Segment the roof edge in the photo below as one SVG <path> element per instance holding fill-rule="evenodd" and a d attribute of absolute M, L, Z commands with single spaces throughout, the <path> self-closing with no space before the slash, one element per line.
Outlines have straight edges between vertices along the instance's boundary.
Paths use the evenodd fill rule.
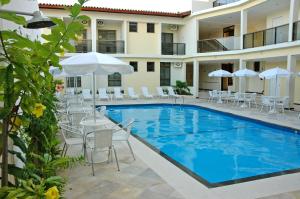
<path fill-rule="evenodd" d="M 180 12 L 176 13 L 167 12 L 151 11 L 136 10 L 126 9 L 107 8 L 101 7 L 82 7 L 81 10 L 84 11 L 104 12 L 111 13 L 129 14 L 142 15 L 161 16 L 168 17 L 172 17 L 183 18 L 189 16 L 191 13 L 191 11 Z M 39 8 L 46 9 L 63 9 L 66 7 L 70 7 L 70 5 L 49 4 L 46 3 L 39 3 Z"/>

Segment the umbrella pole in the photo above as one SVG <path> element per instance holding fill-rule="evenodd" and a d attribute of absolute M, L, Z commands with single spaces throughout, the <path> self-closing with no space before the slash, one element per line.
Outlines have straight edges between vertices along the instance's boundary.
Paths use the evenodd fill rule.
<path fill-rule="evenodd" d="M 95 103 L 95 72 L 93 72 L 93 79 L 92 77 L 93 83 L 93 112 L 94 120 L 96 123 L 96 114 L 95 110 L 96 112 Z"/>

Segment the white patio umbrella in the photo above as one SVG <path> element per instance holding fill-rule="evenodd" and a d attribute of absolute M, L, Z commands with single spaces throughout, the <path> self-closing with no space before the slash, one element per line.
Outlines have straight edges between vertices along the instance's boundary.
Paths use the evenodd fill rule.
<path fill-rule="evenodd" d="M 288 77 L 292 74 L 290 72 L 286 70 L 279 67 L 277 67 L 275 68 L 269 69 L 259 74 L 260 79 L 261 78 L 270 79 L 274 79 L 274 78 L 276 79 L 275 86 L 275 97 L 277 97 L 277 89 L 278 89 L 277 87 L 278 77 Z M 276 100 L 274 100 L 274 113 L 276 112 L 275 108 L 276 104 Z"/>
<path fill-rule="evenodd" d="M 210 77 L 232 77 L 232 73 L 229 72 L 225 70 L 219 69 L 221 70 L 217 70 L 212 72 L 207 75 Z"/>
<path fill-rule="evenodd" d="M 246 69 L 240 69 L 242 70 L 235 71 L 232 75 L 235 77 L 253 77 L 258 76 L 258 73 L 252 70 Z"/>
<path fill-rule="evenodd" d="M 103 54 L 94 52 L 90 52 L 88 53 L 84 53 L 67 58 L 61 61 L 60 63 L 68 74 L 79 75 L 84 75 L 92 73 L 93 75 L 93 99 L 94 121 L 96 120 L 95 105 L 95 75 L 107 75 L 115 73 L 125 74 L 129 74 L 134 72 L 133 67 L 126 63 L 118 59 L 106 54 Z"/>

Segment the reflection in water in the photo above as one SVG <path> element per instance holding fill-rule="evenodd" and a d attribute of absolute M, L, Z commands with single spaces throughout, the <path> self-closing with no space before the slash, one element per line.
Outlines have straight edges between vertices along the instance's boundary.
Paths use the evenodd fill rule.
<path fill-rule="evenodd" d="M 263 174 L 298 168 L 300 168 L 300 136 L 291 132 L 287 132 L 281 129 L 277 129 L 250 121 L 192 106 L 158 105 L 148 105 L 144 106 L 119 106 L 109 107 L 108 113 L 111 118 L 119 122 L 133 118 L 136 120 L 132 132 L 137 135 L 179 163 L 211 183 L 220 182 Z"/>

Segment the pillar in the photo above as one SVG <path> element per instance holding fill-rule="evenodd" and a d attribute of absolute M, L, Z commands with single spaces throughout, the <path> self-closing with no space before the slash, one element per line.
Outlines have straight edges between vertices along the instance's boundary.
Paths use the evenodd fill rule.
<path fill-rule="evenodd" d="M 91 32 L 92 48 L 92 52 L 97 52 L 97 19 L 95 18 L 91 18 Z"/>
<path fill-rule="evenodd" d="M 123 38 L 122 38 L 124 41 L 124 54 L 127 54 L 127 42 L 128 44 L 127 40 L 128 28 L 128 22 L 127 21 L 123 21 L 123 31 L 122 29 L 123 33 Z"/>
<path fill-rule="evenodd" d="M 199 62 L 195 60 L 193 62 L 193 80 L 194 94 L 193 94 L 195 98 L 199 97 Z"/>
<path fill-rule="evenodd" d="M 182 65 L 182 73 L 181 78 L 183 82 L 186 82 L 186 62 L 183 62 Z"/>
<path fill-rule="evenodd" d="M 244 77 L 239 77 L 239 92 L 245 92 L 246 90 L 246 78 Z M 247 68 L 246 67 L 246 61 L 241 59 L 239 61 L 239 70 Z"/>
<path fill-rule="evenodd" d="M 295 92 L 295 76 L 291 75 L 293 76 L 288 77 L 287 84 L 286 92 L 286 96 L 289 96 L 290 106 L 292 109 L 294 100 Z M 288 55 L 287 58 L 287 70 L 292 73 L 294 73 L 296 72 L 296 68 L 297 62 L 296 56 L 292 55 Z"/>
<path fill-rule="evenodd" d="M 157 30 L 155 30 L 156 33 L 156 31 L 161 34 L 158 34 L 158 41 L 157 39 L 158 43 L 157 46 L 158 44 L 158 54 L 161 55 L 162 53 L 162 23 L 159 22 L 157 26 Z"/>
<path fill-rule="evenodd" d="M 248 30 L 247 31 L 248 27 L 247 19 L 248 17 L 248 11 L 246 10 L 241 10 L 241 14 L 240 29 L 240 49 L 243 49 L 244 35 L 245 34 L 246 34 Z"/>
<path fill-rule="evenodd" d="M 298 15 L 300 0 L 290 0 L 290 5 L 289 22 L 289 35 L 288 40 L 289 42 L 293 41 L 293 25 L 295 21 L 298 21 Z"/>

